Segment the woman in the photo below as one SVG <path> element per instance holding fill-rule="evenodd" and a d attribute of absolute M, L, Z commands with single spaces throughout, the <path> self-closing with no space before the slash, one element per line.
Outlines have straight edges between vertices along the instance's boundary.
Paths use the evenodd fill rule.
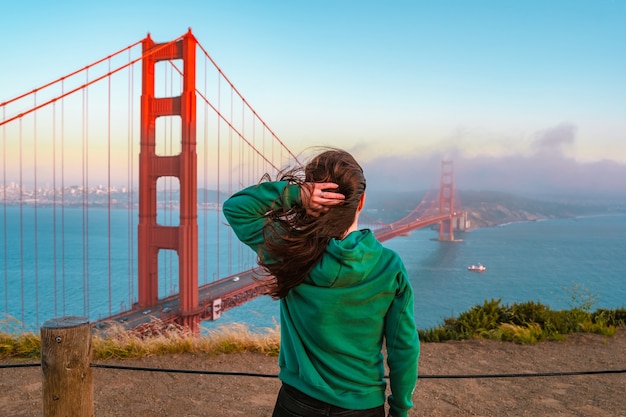
<path fill-rule="evenodd" d="M 304 179 L 297 168 L 282 175 L 280 181 L 260 183 L 236 193 L 224 203 L 223 211 L 238 238 L 258 253 L 260 264 L 272 278 L 268 294 L 280 300 L 281 346 L 279 355 L 280 377 L 283 382 L 272 417 L 301 416 L 385 417 L 386 384 L 384 378 L 383 339 L 386 347 L 391 393 L 388 399 L 389 415 L 393 417 L 407 416 L 412 404 L 411 396 L 416 383 L 419 342 L 413 316 L 413 295 L 403 263 L 396 253 L 382 246 L 369 229 L 358 230 L 358 218 L 364 204 L 366 183 L 362 168 L 350 154 L 342 150 L 328 149 L 315 157 L 304 167 Z"/>

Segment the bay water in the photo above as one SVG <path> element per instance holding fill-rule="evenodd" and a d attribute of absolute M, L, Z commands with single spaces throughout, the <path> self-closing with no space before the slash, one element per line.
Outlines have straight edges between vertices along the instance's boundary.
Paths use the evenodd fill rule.
<path fill-rule="evenodd" d="M 504 304 L 538 301 L 555 309 L 568 309 L 589 302 L 593 303 L 592 308 L 623 308 L 626 304 L 626 214 L 609 215 L 514 223 L 496 227 L 478 229 L 454 235 L 461 242 L 442 242 L 435 240 L 439 232 L 429 229 L 415 230 L 411 235 L 386 241 L 384 245 L 396 251 L 404 261 L 415 296 L 415 317 L 419 330 L 442 325 L 445 318 L 454 317 L 476 305 L 482 305 L 485 300 L 498 299 Z M 235 322 L 247 323 L 252 326 L 273 327 L 280 322 L 278 303 L 266 296 L 224 313 L 219 321 L 205 324 L 209 327 Z M 485 272 L 469 272 L 467 266 L 482 263 L 486 268 Z"/>
<path fill-rule="evenodd" d="M 567 309 L 592 300 L 594 308 L 623 308 L 626 303 L 626 214 L 606 215 L 517 223 L 457 233 L 458 242 L 437 242 L 437 231 L 428 228 L 414 231 L 408 236 L 398 237 L 382 243 L 402 256 L 415 296 L 415 316 L 418 328 L 425 329 L 442 324 L 445 318 L 452 317 L 490 299 L 500 299 L 503 304 L 537 301 L 556 309 Z M 36 216 L 31 208 L 6 207 L 3 213 L 5 219 L 0 225 L 0 310 L 12 320 L 22 323 L 22 329 L 36 331 L 45 320 L 63 315 L 82 315 L 94 320 L 119 312 L 136 301 L 136 238 L 132 236 L 136 231 L 136 212 L 96 210 L 65 209 L 62 222 L 57 209 L 39 208 Z M 203 284 L 254 266 L 255 255 L 240 249 L 221 249 L 216 259 L 217 240 L 221 248 L 236 245 L 225 232 L 216 236 L 210 234 L 199 241 L 199 283 Z M 279 303 L 265 296 L 225 312 L 219 320 L 201 324 L 208 329 L 240 322 L 258 330 L 279 325 Z M 159 297 L 178 292 L 176 258 L 165 255 L 160 261 Z M 199 230 L 213 230 L 213 225 L 223 223 L 223 218 L 215 211 L 199 215 Z M 467 266 L 481 262 L 486 268 L 485 272 L 469 272 Z M 83 237 L 87 228 L 88 238 Z"/>

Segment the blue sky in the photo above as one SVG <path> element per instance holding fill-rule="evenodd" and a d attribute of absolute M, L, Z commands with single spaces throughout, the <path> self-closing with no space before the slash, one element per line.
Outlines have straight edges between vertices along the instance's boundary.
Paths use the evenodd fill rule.
<path fill-rule="evenodd" d="M 295 153 L 309 146 L 331 144 L 351 150 L 363 161 L 386 161 L 393 167 L 398 157 L 411 166 L 410 157 L 433 160 L 451 156 L 477 162 L 501 158 L 533 158 L 550 155 L 579 164 L 591 164 L 606 159 L 626 165 L 626 1 L 597 0 L 397 1 L 180 1 L 104 1 L 25 1 L 3 4 L 0 20 L 0 37 L 3 58 L 0 67 L 0 102 L 13 97 L 92 62 L 145 37 L 148 32 L 156 42 L 170 41 L 191 29 L 200 42 L 248 101 Z"/>

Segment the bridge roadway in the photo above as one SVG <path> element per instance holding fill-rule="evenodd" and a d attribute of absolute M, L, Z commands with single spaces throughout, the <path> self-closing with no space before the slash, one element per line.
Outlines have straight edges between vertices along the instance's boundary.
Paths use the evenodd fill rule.
<path fill-rule="evenodd" d="M 444 221 L 450 219 L 450 214 L 445 214 L 423 219 L 416 219 L 398 222 L 389 224 L 375 230 L 374 233 L 379 241 L 382 242 L 403 235 L 408 235 L 411 231 Z M 453 212 L 452 216 L 456 216 L 458 214 Z"/>
<path fill-rule="evenodd" d="M 198 316 L 201 321 L 218 319 L 223 312 L 238 306 L 252 299 L 265 294 L 261 272 L 260 268 L 253 268 L 199 287 L 199 308 L 188 315 Z M 150 307 L 142 308 L 135 304 L 132 309 L 117 314 L 107 318 L 96 321 L 93 325 L 98 328 L 102 328 L 112 321 L 118 322 L 127 328 L 139 328 L 153 324 L 157 320 L 164 324 L 177 322 L 180 315 L 178 308 L 178 293 L 158 301 L 157 305 Z M 444 221 L 450 218 L 450 214 L 446 214 L 422 219 L 407 220 L 389 224 L 374 230 L 377 239 L 382 242 L 403 235 L 408 235 L 411 231 Z"/>
<path fill-rule="evenodd" d="M 201 321 L 219 319 L 221 313 L 244 303 L 251 299 L 265 294 L 261 277 L 261 269 L 253 268 L 199 287 L 199 308 L 188 315 L 198 316 Z M 164 324 L 176 322 L 180 316 L 178 293 L 159 300 L 155 306 L 143 308 L 134 303 L 132 309 L 124 311 L 110 317 L 96 321 L 93 325 L 98 328 L 102 328 L 112 321 L 120 322 L 125 328 L 135 328 L 152 323 L 156 318 Z"/>

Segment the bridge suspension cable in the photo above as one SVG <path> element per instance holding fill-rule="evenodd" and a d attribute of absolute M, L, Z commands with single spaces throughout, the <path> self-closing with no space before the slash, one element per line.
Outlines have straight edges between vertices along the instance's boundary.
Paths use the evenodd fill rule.
<path fill-rule="evenodd" d="M 134 73 L 146 55 L 158 55 L 175 46 L 184 35 L 172 41 L 157 45 L 145 54 L 138 47 L 142 40 L 57 79 L 1 103 L 2 164 L 2 209 L 3 309 L 7 320 L 6 329 L 13 328 L 12 320 L 19 322 L 23 329 L 37 327 L 41 316 L 81 314 L 96 320 L 130 309 L 136 301 L 137 203 L 139 116 L 138 99 L 141 83 Z M 198 145 L 199 207 L 201 215 L 201 284 L 208 284 L 255 264 L 255 255 L 228 236 L 230 232 L 219 215 L 219 207 L 224 196 L 259 180 L 263 174 L 275 172 L 290 161 L 298 163 L 298 159 L 253 108 L 199 43 L 203 59 L 197 66 L 202 69 L 203 85 L 195 90 L 202 104 L 198 107 L 199 136 Z M 178 208 L 174 202 L 178 192 L 176 180 L 170 177 L 159 180 L 158 218 L 166 227 L 177 223 Z M 178 283 L 173 277 L 178 266 L 176 256 L 170 251 L 159 256 L 161 273 L 160 296 L 165 297 L 178 291 Z M 175 134 L 176 119 L 158 120 L 158 152 L 167 156 L 178 153 L 180 137 Z M 182 79 L 176 61 L 170 61 L 158 69 L 159 93 L 176 96 Z"/>
<path fill-rule="evenodd" d="M 44 85 L 1 103 L 2 177 L 2 266 L 4 325 L 7 332 L 17 326 L 23 331 L 38 328 L 42 317 L 80 315 L 99 322 L 111 317 L 140 324 L 157 315 L 166 321 L 177 317 L 182 282 L 177 271 L 187 263 L 179 260 L 177 227 L 191 216 L 197 217 L 198 279 L 201 295 L 197 308 L 184 314 L 216 317 L 216 309 L 230 308 L 263 293 L 254 280 L 256 255 L 234 238 L 219 210 L 224 199 L 235 191 L 259 181 L 266 174 L 274 175 L 284 167 L 301 163 L 223 72 L 200 43 L 193 46 L 202 52 L 194 67 L 198 76 L 193 93 L 198 103 L 193 126 L 181 126 L 180 108 L 188 104 L 183 97 L 186 69 L 173 57 L 182 40 L 192 36 L 190 31 L 170 42 L 156 44 L 148 37 Z M 154 62 L 155 96 L 150 109 L 154 116 L 154 155 L 148 163 L 154 165 L 148 187 L 154 187 L 156 197 L 151 208 L 164 235 L 158 237 L 157 281 L 158 304 L 138 309 L 139 224 L 143 217 L 139 211 L 140 166 L 145 130 L 152 127 L 141 107 L 143 77 L 136 77 L 137 68 L 151 58 Z M 182 189 L 179 174 L 184 171 L 197 177 L 197 188 L 192 193 L 197 214 L 182 213 L 181 206 L 191 191 Z M 188 144 L 181 133 L 183 128 L 195 130 L 193 167 L 178 156 Z M 426 199 L 410 214 L 415 217 L 426 207 Z M 153 46 L 144 50 L 143 45 L 149 41 Z M 219 305 L 216 294 L 224 295 Z M 409 223 L 408 217 L 396 224 Z"/>

